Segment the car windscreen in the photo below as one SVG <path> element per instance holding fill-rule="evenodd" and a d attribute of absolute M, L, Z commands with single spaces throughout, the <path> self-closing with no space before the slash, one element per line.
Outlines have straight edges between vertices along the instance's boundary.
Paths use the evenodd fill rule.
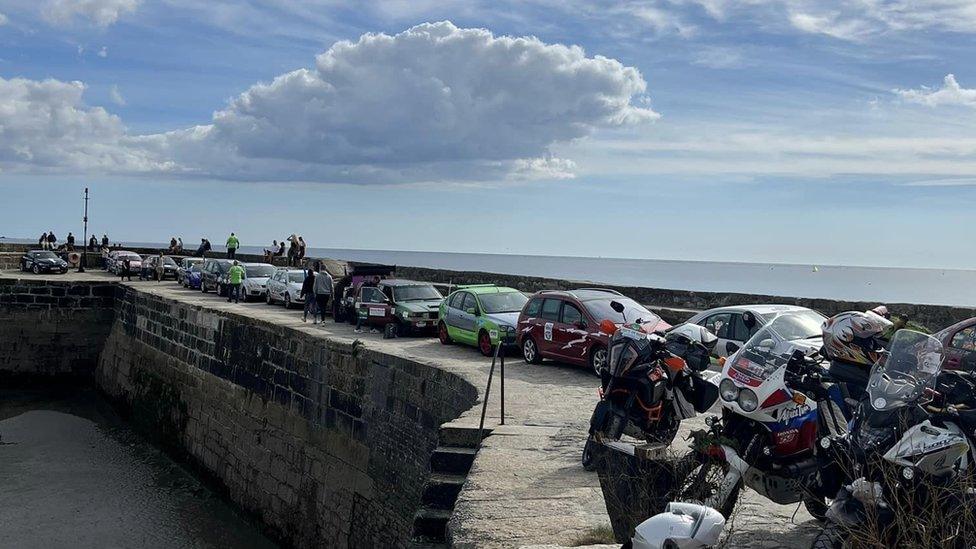
<path fill-rule="evenodd" d="M 634 322 L 651 323 L 660 321 L 660 317 L 630 298 L 619 297 L 612 300 L 606 300 L 602 299 L 586 301 L 583 304 L 593 318 L 599 322 L 603 320 L 608 319 L 616 323 L 622 321 L 624 317 L 619 313 L 613 310 L 611 306 L 611 301 L 616 301 L 623 305 L 624 309 L 623 313 L 626 317 L 626 322 Z"/>
<path fill-rule="evenodd" d="M 249 265 L 245 267 L 246 276 L 253 278 L 264 278 L 272 276 L 276 269 L 270 265 Z"/>
<path fill-rule="evenodd" d="M 57 255 L 50 251 L 43 251 L 41 252 L 37 252 L 33 255 L 39 259 L 56 259 Z"/>
<path fill-rule="evenodd" d="M 121 261 L 128 259 L 130 261 L 142 261 L 142 257 L 140 255 L 132 253 L 134 254 L 120 254 L 117 259 Z"/>
<path fill-rule="evenodd" d="M 163 264 L 165 265 L 172 266 L 176 267 L 176 263 L 170 256 L 169 258 L 168 256 L 163 258 Z"/>
<path fill-rule="evenodd" d="M 289 282 L 296 283 L 303 283 L 306 275 L 304 272 L 290 272 L 288 275 Z"/>
<path fill-rule="evenodd" d="M 792 311 L 780 315 L 776 317 L 769 323 L 768 327 L 775 331 L 781 338 L 787 341 L 793 341 L 822 336 L 822 324 L 827 318 L 813 310 L 801 310 L 799 311 Z"/>
<path fill-rule="evenodd" d="M 444 297 L 432 285 L 417 285 L 415 286 L 399 286 L 393 288 L 395 300 L 399 302 L 441 299 Z"/>
<path fill-rule="evenodd" d="M 516 292 L 509 292 L 489 294 L 482 294 L 478 296 L 482 306 L 483 312 L 487 314 L 517 312 L 521 310 L 528 299 L 523 293 L 515 291 Z"/>

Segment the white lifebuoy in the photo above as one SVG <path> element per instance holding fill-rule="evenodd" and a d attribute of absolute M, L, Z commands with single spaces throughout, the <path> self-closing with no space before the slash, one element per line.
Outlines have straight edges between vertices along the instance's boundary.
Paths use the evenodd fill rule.
<path fill-rule="evenodd" d="M 81 254 L 77 252 L 72 252 L 68 254 L 68 262 L 73 266 L 77 266 L 81 259 Z"/>

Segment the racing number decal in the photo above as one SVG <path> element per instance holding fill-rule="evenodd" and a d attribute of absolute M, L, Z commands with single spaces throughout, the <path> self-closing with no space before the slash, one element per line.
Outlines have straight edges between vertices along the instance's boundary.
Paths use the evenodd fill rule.
<path fill-rule="evenodd" d="M 553 323 L 547 322 L 544 326 L 544 339 L 547 341 L 552 341 L 553 335 Z"/>

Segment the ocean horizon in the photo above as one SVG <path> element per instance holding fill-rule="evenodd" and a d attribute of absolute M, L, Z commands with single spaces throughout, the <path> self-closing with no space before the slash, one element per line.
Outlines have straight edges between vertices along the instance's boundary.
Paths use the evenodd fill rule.
<path fill-rule="evenodd" d="M 543 277 L 591 283 L 696 291 L 740 293 L 792 297 L 818 298 L 885 303 L 903 303 L 976 307 L 976 270 L 777 263 L 563 256 L 387 250 L 369 250 L 342 248 L 308 248 L 307 256 L 398 265 Z M 132 247 L 168 247 L 163 243 L 127 242 Z M 260 254 L 264 247 L 243 245 L 241 253 Z M 5 238 L 0 242 L 31 243 L 29 239 Z"/>

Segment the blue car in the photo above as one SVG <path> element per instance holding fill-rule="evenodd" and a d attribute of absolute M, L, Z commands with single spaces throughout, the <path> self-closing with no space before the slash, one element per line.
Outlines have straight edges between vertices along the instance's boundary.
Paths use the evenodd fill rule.
<path fill-rule="evenodd" d="M 201 261 L 197 260 L 189 263 L 186 267 L 181 266 L 181 271 L 178 275 L 183 286 L 192 289 L 200 289 L 201 279 L 201 271 L 203 264 Z"/>

